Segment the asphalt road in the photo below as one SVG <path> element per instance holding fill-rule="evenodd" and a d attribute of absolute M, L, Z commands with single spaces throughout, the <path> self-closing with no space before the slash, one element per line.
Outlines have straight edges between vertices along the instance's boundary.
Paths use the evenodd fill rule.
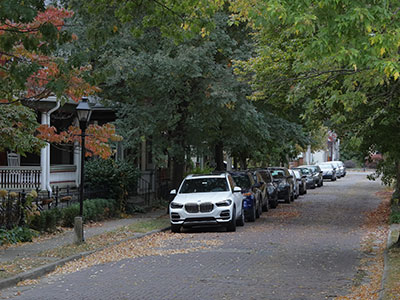
<path fill-rule="evenodd" d="M 163 250 L 155 255 L 147 255 L 143 253 L 141 257 L 120 260 L 87 268 L 77 272 L 61 275 L 52 275 L 41 280 L 36 285 L 14 288 L 1 291 L 0 298 L 31 299 L 187 299 L 293 299 L 297 300 L 332 299 L 337 296 L 348 294 L 357 272 L 358 266 L 363 255 L 360 250 L 360 240 L 364 233 L 361 227 L 365 212 L 375 209 L 380 202 L 374 193 L 381 189 L 380 183 L 367 181 L 365 173 L 352 173 L 336 182 L 325 182 L 323 187 L 311 190 L 291 204 L 280 203 L 277 209 L 265 213 L 254 223 L 247 223 L 235 233 L 229 233 L 216 229 L 189 231 L 179 234 L 164 234 L 159 236 L 155 246 Z"/>

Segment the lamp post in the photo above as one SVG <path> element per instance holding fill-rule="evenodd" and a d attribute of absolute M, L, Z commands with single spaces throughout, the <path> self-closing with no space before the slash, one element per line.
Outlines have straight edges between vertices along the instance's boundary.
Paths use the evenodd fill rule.
<path fill-rule="evenodd" d="M 87 97 L 83 97 L 81 102 L 79 104 L 76 109 L 80 127 L 81 131 L 81 162 L 80 175 L 81 179 L 80 184 L 80 207 L 79 216 L 75 218 L 74 230 L 76 237 L 76 242 L 80 243 L 84 242 L 83 221 L 83 215 L 84 181 L 84 171 L 85 151 L 86 153 L 85 145 L 86 129 L 89 122 L 92 111 L 90 106 L 87 101 Z"/>

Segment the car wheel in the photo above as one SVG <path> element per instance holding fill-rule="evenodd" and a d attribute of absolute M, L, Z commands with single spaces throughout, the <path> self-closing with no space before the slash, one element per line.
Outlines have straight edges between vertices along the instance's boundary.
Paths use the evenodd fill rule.
<path fill-rule="evenodd" d="M 245 222 L 245 219 L 244 208 L 242 205 L 241 214 L 238 220 L 236 222 L 238 227 L 239 226 L 244 226 Z"/>
<path fill-rule="evenodd" d="M 324 183 L 322 179 L 320 185 L 322 187 Z"/>
<path fill-rule="evenodd" d="M 266 202 L 267 203 L 262 205 L 262 210 L 263 212 L 267 212 L 269 208 L 269 199 L 267 199 Z"/>
<path fill-rule="evenodd" d="M 181 225 L 173 224 L 171 224 L 171 232 L 176 233 L 180 233 L 181 229 Z"/>
<path fill-rule="evenodd" d="M 256 218 L 260 218 L 260 217 L 262 213 L 262 205 L 260 199 L 258 202 L 256 213 Z"/>
<path fill-rule="evenodd" d="M 290 203 L 291 199 L 291 196 L 289 192 L 288 193 L 285 197 L 284 200 L 285 203 Z"/>
<path fill-rule="evenodd" d="M 256 218 L 257 214 L 257 211 L 255 203 L 253 203 L 253 207 L 250 213 L 248 219 L 247 217 L 247 221 L 252 222 L 254 222 Z"/>
<path fill-rule="evenodd" d="M 236 230 L 236 210 L 237 209 L 233 208 L 233 212 L 231 221 L 228 224 L 226 228 L 228 232 L 235 232 Z"/>

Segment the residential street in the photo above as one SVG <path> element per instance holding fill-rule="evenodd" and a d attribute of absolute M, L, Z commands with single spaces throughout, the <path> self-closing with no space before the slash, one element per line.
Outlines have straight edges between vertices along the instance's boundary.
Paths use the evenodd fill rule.
<path fill-rule="evenodd" d="M 366 213 L 376 208 L 380 202 L 375 193 L 381 189 L 380 182 L 371 182 L 366 179 L 366 173 L 349 172 L 347 176 L 334 182 L 325 181 L 323 187 L 308 191 L 306 195 L 300 197 L 291 204 L 280 203 L 277 209 L 264 213 L 255 223 L 246 223 L 244 227 L 238 227 L 237 232 L 229 233 L 222 229 L 192 230 L 180 234 L 162 233 L 143 240 L 144 245 L 126 243 L 114 248 L 114 261 L 89 267 L 76 272 L 68 273 L 76 267 L 67 265 L 56 274 L 52 274 L 38 281 L 35 285 L 12 288 L 0 292 L 0 298 L 31 299 L 144 299 L 268 299 L 275 300 L 290 299 L 303 300 L 318 299 L 331 299 L 349 293 L 360 262 L 364 255 L 359 248 L 364 231 L 361 227 Z M 138 257 L 124 258 L 134 251 L 139 251 Z M 108 255 L 106 250 L 95 255 Z"/>

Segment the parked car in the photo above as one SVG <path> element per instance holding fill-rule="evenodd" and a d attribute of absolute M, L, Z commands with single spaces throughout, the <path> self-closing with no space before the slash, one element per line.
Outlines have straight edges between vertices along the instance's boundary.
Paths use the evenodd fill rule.
<path fill-rule="evenodd" d="M 321 169 L 323 173 L 323 179 L 329 179 L 332 181 L 336 181 L 337 177 L 336 176 L 336 170 L 335 166 L 331 163 L 329 162 L 325 162 L 327 163 L 320 163 L 319 166 Z"/>
<path fill-rule="evenodd" d="M 299 182 L 299 191 L 300 195 L 303 195 L 307 193 L 307 190 L 306 175 L 302 175 L 300 171 L 300 170 L 293 169 L 291 170 L 295 173 L 297 181 Z"/>
<path fill-rule="evenodd" d="M 305 165 L 299 167 L 306 167 L 310 169 L 312 173 L 316 186 L 319 187 L 323 186 L 323 175 L 322 171 L 318 165 Z"/>
<path fill-rule="evenodd" d="M 316 185 L 315 182 L 314 177 L 311 170 L 307 167 L 296 167 L 291 169 L 296 170 L 297 170 L 301 172 L 302 176 L 305 176 L 306 184 L 306 189 L 315 189 Z"/>
<path fill-rule="evenodd" d="M 255 182 L 253 177 L 251 173 L 246 171 L 239 171 L 235 172 L 230 172 L 237 186 L 239 186 L 242 190 L 244 211 L 246 220 L 252 222 L 259 218 L 262 213 L 262 195 L 257 183 Z"/>
<path fill-rule="evenodd" d="M 337 162 L 333 161 L 329 161 L 326 163 L 330 163 L 335 167 L 336 171 L 336 177 L 339 179 L 344 176 L 344 170 L 342 166 Z"/>
<path fill-rule="evenodd" d="M 245 218 L 243 202 L 243 197 L 240 187 L 236 186 L 231 174 L 224 172 L 219 174 L 208 174 L 188 175 L 182 182 L 178 190 L 172 190 L 171 194 L 176 195 L 174 199 L 170 204 L 170 219 L 172 232 L 180 232 L 181 227 L 216 226 L 222 226 L 226 227 L 227 231 L 236 231 L 236 225 L 243 226 Z"/>
<path fill-rule="evenodd" d="M 292 175 L 291 175 L 286 167 L 269 167 L 268 170 L 270 171 L 274 181 L 278 184 L 278 198 L 280 199 L 284 199 L 286 203 L 289 203 L 294 200 L 294 180 Z"/>
<path fill-rule="evenodd" d="M 294 199 L 297 199 L 299 197 L 300 193 L 300 185 L 298 179 L 298 178 L 295 173 L 294 170 L 288 169 L 289 173 L 293 176 L 294 184 Z"/>
<path fill-rule="evenodd" d="M 340 170 L 341 175 L 343 178 L 346 174 L 346 168 L 343 162 L 341 161 L 331 161 L 331 163 L 333 163 L 337 165 Z"/>
<path fill-rule="evenodd" d="M 278 205 L 278 185 L 274 181 L 269 170 L 265 169 L 258 169 L 252 171 L 252 173 L 256 182 L 257 188 L 260 189 L 263 196 L 263 211 L 268 211 L 269 208 L 276 208 Z"/>

